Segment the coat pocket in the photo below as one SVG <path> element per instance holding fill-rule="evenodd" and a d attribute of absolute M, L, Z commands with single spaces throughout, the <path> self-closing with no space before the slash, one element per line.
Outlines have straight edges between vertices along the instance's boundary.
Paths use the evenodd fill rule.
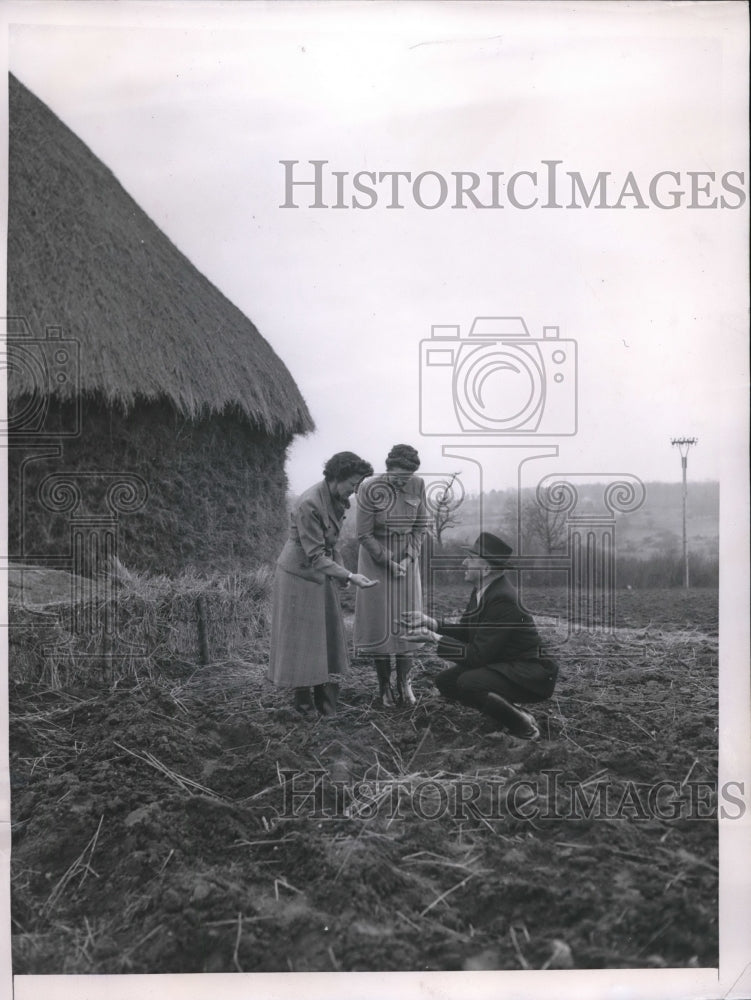
<path fill-rule="evenodd" d="M 306 580 L 320 584 L 325 582 L 326 574 L 313 568 L 308 562 L 301 548 L 289 540 L 285 545 L 277 561 L 277 567 L 291 574 Z"/>
<path fill-rule="evenodd" d="M 335 548 L 337 544 L 339 536 L 339 531 L 330 527 L 324 529 L 324 541 L 327 554 L 330 554 Z"/>

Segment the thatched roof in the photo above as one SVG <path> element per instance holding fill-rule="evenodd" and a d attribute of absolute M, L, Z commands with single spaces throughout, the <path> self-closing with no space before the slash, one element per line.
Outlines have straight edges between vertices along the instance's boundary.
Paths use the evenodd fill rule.
<path fill-rule="evenodd" d="M 34 338 L 44 337 L 46 326 L 61 326 L 64 335 L 80 342 L 80 378 L 51 389 L 60 399 L 77 391 L 100 396 L 127 409 L 144 399 L 169 398 L 181 413 L 193 417 L 238 406 L 256 425 L 270 432 L 305 433 L 314 428 L 308 409 L 290 373 L 252 323 L 190 263 L 126 192 L 109 169 L 47 107 L 11 75 L 10 104 L 8 260 L 8 316 L 27 317 Z M 15 383 L 9 371 L 9 396 L 22 394 L 27 385 Z"/>

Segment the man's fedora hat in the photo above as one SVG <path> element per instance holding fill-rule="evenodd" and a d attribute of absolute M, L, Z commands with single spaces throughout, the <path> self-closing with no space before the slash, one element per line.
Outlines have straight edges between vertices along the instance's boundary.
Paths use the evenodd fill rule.
<path fill-rule="evenodd" d="M 472 547 L 463 547 L 466 552 L 484 558 L 493 568 L 500 568 L 506 565 L 508 558 L 512 553 L 512 548 L 498 536 L 488 532 L 482 532 L 477 538 Z"/>

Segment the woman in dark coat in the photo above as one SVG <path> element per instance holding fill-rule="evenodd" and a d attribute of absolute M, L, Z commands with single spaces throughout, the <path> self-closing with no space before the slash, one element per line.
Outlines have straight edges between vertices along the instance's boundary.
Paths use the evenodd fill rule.
<path fill-rule="evenodd" d="M 270 657 L 268 677 L 276 686 L 294 689 L 294 706 L 305 715 L 315 707 L 323 715 L 335 715 L 339 681 L 349 661 L 339 595 L 350 583 L 361 589 L 376 585 L 362 573 L 352 574 L 343 566 L 337 544 L 349 498 L 364 477 L 373 474 L 372 466 L 352 452 L 339 452 L 329 459 L 324 468 L 324 480 L 304 492 L 291 513 L 290 534 L 277 562 L 273 593 Z"/>
<path fill-rule="evenodd" d="M 411 445 L 400 444 L 393 447 L 386 459 L 386 473 L 363 481 L 357 496 L 357 531 L 359 544 L 358 572 L 380 581 L 381 586 L 372 591 L 359 590 L 356 597 L 354 645 L 359 652 L 373 656 L 379 684 L 379 698 L 384 706 L 394 705 L 394 697 L 390 682 L 392 654 L 395 658 L 397 672 L 397 694 L 404 703 L 415 704 L 409 677 L 415 645 L 401 636 L 400 617 L 408 612 L 422 612 L 422 590 L 419 561 L 422 542 L 428 523 L 424 481 L 414 474 L 420 465 L 419 455 Z"/>

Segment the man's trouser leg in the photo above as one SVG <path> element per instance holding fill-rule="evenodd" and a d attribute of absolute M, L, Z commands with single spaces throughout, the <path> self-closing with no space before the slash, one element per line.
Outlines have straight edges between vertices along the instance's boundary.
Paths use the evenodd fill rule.
<path fill-rule="evenodd" d="M 539 731 L 533 716 L 518 706 L 518 701 L 539 700 L 535 696 L 511 681 L 498 671 L 487 668 L 464 671 L 457 679 L 458 700 L 477 708 L 515 736 L 525 739 L 535 739 L 539 737 Z"/>

